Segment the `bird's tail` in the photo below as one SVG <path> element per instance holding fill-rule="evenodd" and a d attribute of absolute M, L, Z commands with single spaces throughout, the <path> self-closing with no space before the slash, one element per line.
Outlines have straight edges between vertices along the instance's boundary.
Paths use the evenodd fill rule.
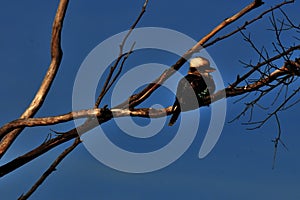
<path fill-rule="evenodd" d="M 179 116 L 181 111 L 179 103 L 177 99 L 176 99 L 175 103 L 173 105 L 172 110 L 173 114 L 170 120 L 168 125 L 171 126 L 175 123 Z"/>

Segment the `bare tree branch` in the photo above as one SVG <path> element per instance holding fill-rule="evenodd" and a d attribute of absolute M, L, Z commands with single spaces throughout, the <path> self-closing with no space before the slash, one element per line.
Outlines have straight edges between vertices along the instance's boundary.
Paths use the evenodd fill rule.
<path fill-rule="evenodd" d="M 163 72 L 160 76 L 160 77 L 155 80 L 150 84 L 144 88 L 141 92 L 132 96 L 127 100 L 116 107 L 117 108 L 128 108 L 126 107 L 132 108 L 138 105 L 144 101 L 146 99 L 157 89 L 173 74 L 175 73 L 175 70 L 179 70 L 182 65 L 196 52 L 200 51 L 205 43 L 220 31 L 249 12 L 258 7 L 262 5 L 264 3 L 260 0 L 255 0 L 237 13 L 232 16 L 231 17 L 226 19 L 217 26 L 209 33 L 204 37 L 195 45 L 190 49 L 173 65 L 168 69 Z M 129 101 L 129 106 L 128 104 Z"/>
<path fill-rule="evenodd" d="M 296 50 L 300 50 L 300 45 L 296 45 L 296 46 L 291 47 L 284 52 L 277 55 L 271 58 L 270 58 L 266 61 L 259 63 L 255 66 L 248 72 L 242 76 L 238 76 L 236 81 L 230 85 L 231 88 L 235 87 L 243 81 L 245 80 L 255 72 L 261 67 L 271 62 L 279 59 L 283 57 L 285 54 L 293 52 Z"/>
<path fill-rule="evenodd" d="M 275 169 L 275 165 L 277 154 L 278 147 L 278 143 L 281 142 L 281 143 L 284 147 L 287 151 L 288 150 L 285 144 L 282 142 L 281 137 L 282 132 L 279 118 L 276 112 L 275 116 L 278 127 L 278 133 L 277 137 L 273 140 L 274 144 L 274 149 L 273 160 L 272 169 Z"/>
<path fill-rule="evenodd" d="M 13 129 L 26 126 L 28 127 L 49 125 L 56 124 L 72 120 L 73 119 L 92 117 L 93 118 L 104 118 L 108 120 L 112 118 L 129 116 L 136 117 L 156 118 L 171 114 L 170 107 L 162 109 L 145 108 L 137 109 L 122 109 L 114 108 L 110 110 L 105 108 L 101 109 L 91 109 L 71 112 L 66 114 L 57 116 L 41 118 L 19 119 L 11 122 L 3 126 L 0 130 L 0 135 L 4 134 L 9 131 Z M 284 66 L 276 70 L 268 76 L 257 81 L 257 82 L 243 86 L 244 87 L 231 88 L 231 86 L 225 89 L 226 95 L 227 97 L 231 97 L 241 95 L 253 91 L 257 90 L 272 82 L 281 76 L 286 75 L 285 80 L 292 75 L 292 71 L 285 66 Z M 223 90 L 221 90 L 211 95 L 212 102 L 213 102 L 225 97 L 220 96 Z M 209 97 L 204 105 L 210 104 Z M 279 83 L 274 86 L 280 85 Z M 259 99 L 254 102 L 256 103 Z"/>
<path fill-rule="evenodd" d="M 124 109 L 114 108 L 105 112 L 101 111 L 101 109 L 79 111 L 77 117 L 86 117 L 90 114 L 90 118 L 82 125 L 67 132 L 63 133 L 55 138 L 51 139 L 33 150 L 19 157 L 0 167 L 0 177 L 3 176 L 16 169 L 53 148 L 76 137 L 78 133 L 80 135 L 109 120 L 113 117 L 122 117 L 129 116 L 136 117 L 153 118 L 162 117 L 171 114 L 172 110 L 172 106 L 162 109 L 145 108 L 137 109 Z M 285 65 L 271 73 L 270 75 L 255 82 L 241 87 L 232 88 L 230 86 L 225 89 L 220 90 L 214 94 L 211 95 L 210 98 L 206 98 L 202 106 L 208 105 L 225 97 L 224 92 L 226 93 L 226 97 L 232 97 L 242 95 L 250 92 L 255 91 L 274 81 L 279 77 L 284 76 L 289 77 L 294 75 L 294 68 L 299 68 L 298 64 L 294 66 Z M 38 118 L 30 120 L 30 124 L 34 126 L 42 122 Z M 29 124 L 29 122 L 25 120 L 18 122 L 17 126 Z M 51 118 L 52 121 L 56 118 L 62 118 L 60 116 Z M 63 117 L 70 117 L 70 114 L 68 114 Z M 59 123 L 59 119 L 55 122 Z M 297 90 L 295 93 L 299 92 Z"/>
<path fill-rule="evenodd" d="M 56 170 L 56 168 L 62 160 L 78 146 L 81 142 L 79 137 L 77 137 L 72 145 L 63 151 L 51 165 L 43 174 L 37 181 L 30 189 L 26 194 L 22 194 L 18 199 L 19 200 L 25 200 L 29 198 L 36 190 L 46 179 L 50 174 Z"/>
<path fill-rule="evenodd" d="M 298 26 L 293 23 L 292 21 L 284 11 L 280 8 L 281 13 L 284 15 L 289 24 L 285 24 L 287 27 L 288 25 L 291 30 L 291 28 L 295 29 L 300 30 L 300 23 Z"/>
<path fill-rule="evenodd" d="M 23 155 L 18 157 L 6 164 L 0 167 L 0 177 L 1 177 L 11 172 L 29 162 L 36 158 L 52 149 L 57 146 L 77 137 L 78 135 L 86 132 L 100 124 L 96 120 L 87 120 L 84 124 L 80 126 L 70 130 L 65 134 L 61 134 L 58 136 L 45 142 L 39 146 Z M 91 121 L 95 122 L 91 124 Z"/>
<path fill-rule="evenodd" d="M 292 98 L 293 97 L 300 91 L 300 87 L 296 89 L 282 104 L 275 109 L 272 113 L 268 114 L 268 118 L 267 116 L 264 120 L 260 121 L 252 122 L 244 123 L 247 125 L 253 125 L 258 124 L 258 125 L 252 128 L 247 128 L 250 130 L 252 130 L 257 129 L 261 127 L 272 117 L 277 114 L 280 109 L 284 107 Z"/>
<path fill-rule="evenodd" d="M 255 18 L 249 21 L 246 21 L 244 24 L 233 31 L 225 35 L 219 37 L 210 42 L 203 45 L 204 48 L 206 48 L 213 45 L 214 44 L 220 41 L 230 37 L 235 34 L 245 29 L 250 25 L 257 21 L 261 19 L 267 14 L 275 10 L 279 9 L 283 6 L 287 4 L 293 3 L 294 1 L 294 0 L 292 1 L 286 1 L 282 2 L 271 8 L 263 12 Z"/>
<path fill-rule="evenodd" d="M 61 34 L 63 23 L 69 0 L 61 0 L 57 9 L 56 15 L 53 24 L 52 28 L 51 47 L 51 62 L 47 72 L 41 85 L 30 105 L 21 116 L 20 119 L 23 119 L 33 117 L 42 105 L 48 93 L 53 82 L 61 62 L 62 57 L 61 40 Z M 24 129 L 15 129 L 10 133 L 5 136 L 1 141 L 0 146 L 0 158 L 2 157 L 13 142 L 22 131 Z"/>
<path fill-rule="evenodd" d="M 91 109 L 72 112 L 70 112 L 66 114 L 61 115 L 52 117 L 36 118 L 18 119 L 11 122 L 7 124 L 0 128 L 0 138 L 10 131 L 11 131 L 17 128 L 31 127 L 38 126 L 44 126 L 56 124 L 65 122 L 80 118 L 96 117 L 100 117 L 108 114 L 107 109 L 100 108 L 94 108 L 96 109 Z"/>
<path fill-rule="evenodd" d="M 134 43 L 132 46 L 129 52 L 125 54 L 124 54 L 123 53 L 124 44 L 125 45 L 128 38 L 146 11 L 146 8 L 148 4 L 148 0 L 146 0 L 143 5 L 142 9 L 139 15 L 136 20 L 130 28 L 129 30 L 123 39 L 120 45 L 119 55 L 113 67 L 112 66 L 109 74 L 110 75 L 108 75 L 101 92 L 97 99 L 94 107 L 96 108 L 99 107 L 100 104 L 103 98 L 113 84 L 119 76 L 125 62 L 128 57 L 132 52 L 133 51 Z M 126 55 L 125 56 L 117 74 L 115 76 L 111 82 L 110 81 L 114 72 L 116 69 L 119 63 L 123 57 L 123 55 Z"/>
<path fill-rule="evenodd" d="M 57 134 L 55 138 L 48 138 L 41 145 L 1 166 L 0 167 L 0 177 L 6 175 L 47 152 L 52 149 L 66 142 L 76 138 L 74 144 L 68 148 L 60 155 L 57 158 L 47 170 L 26 194 L 21 196 L 19 199 L 27 199 L 44 181 L 55 169 L 58 164 L 80 143 L 79 136 L 108 121 L 114 118 L 123 117 L 159 118 L 172 114 L 172 106 L 160 109 L 146 108 L 135 108 L 144 101 L 184 64 L 194 53 L 198 52 L 204 47 L 212 46 L 214 44 L 233 35 L 259 20 L 268 13 L 272 12 L 271 24 L 273 25 L 277 43 L 274 46 L 276 55 L 272 57 L 264 46 L 261 48 L 257 48 L 249 36 L 244 35 L 245 39 L 249 42 L 253 49 L 258 53 L 259 61 L 256 65 L 249 64 L 246 66 L 251 67 L 248 72 L 241 76 L 237 75 L 236 80 L 226 88 L 221 89 L 205 99 L 203 104 L 198 107 L 206 106 L 221 99 L 243 95 L 253 94 L 252 92 L 258 93 L 258 97 L 246 104 L 246 108 L 242 112 L 237 118 L 243 115 L 250 109 L 250 119 L 247 124 L 255 124 L 259 128 L 267 121 L 274 116 L 277 122 L 279 131 L 278 135 L 274 141 L 274 155 L 273 166 L 274 166 L 277 150 L 278 143 L 280 142 L 284 145 L 281 140 L 281 128 L 278 115 L 279 111 L 286 109 L 300 101 L 298 100 L 287 106 L 293 97 L 299 92 L 300 88 L 295 89 L 292 94 L 287 90 L 289 85 L 300 76 L 300 64 L 299 59 L 294 61 L 290 60 L 293 53 L 300 49 L 300 45 L 293 44 L 293 46 L 289 47 L 282 43 L 281 38 L 283 31 L 292 29 L 299 30 L 299 26 L 296 26 L 286 14 L 281 10 L 281 6 L 295 2 L 293 1 L 284 1 L 269 9 L 261 13 L 256 17 L 251 20 L 246 22 L 235 30 L 213 40 L 209 43 L 207 43 L 223 29 L 243 16 L 263 4 L 262 0 L 255 0 L 250 4 L 229 18 L 224 20 L 190 49 L 173 65 L 139 93 L 128 98 L 128 100 L 113 108 L 98 108 L 106 94 L 118 78 L 128 57 L 133 51 L 134 43 L 129 52 L 124 53 L 123 49 L 128 37 L 135 28 L 145 12 L 149 0 L 146 0 L 139 15 L 124 38 L 120 45 L 119 55 L 114 64 L 111 68 L 93 109 L 75 111 L 60 115 L 38 118 L 32 118 L 42 105 L 50 88 L 56 74 L 62 58 L 61 41 L 61 33 L 64 17 L 68 4 L 68 0 L 61 0 L 53 23 L 51 46 L 51 62 L 47 73 L 36 95 L 31 104 L 19 119 L 13 121 L 6 124 L 0 128 L 0 157 L 4 155 L 6 151 L 25 127 L 44 126 L 62 123 L 76 119 L 85 118 L 86 120 L 83 124 L 70 130 Z M 283 87 L 286 86 L 286 94 L 282 103 L 262 121 L 252 122 L 252 113 L 255 105 L 265 110 L 270 107 L 257 103 L 264 97 L 272 91 L 279 88 L 279 86 L 282 86 L 279 90 L 272 105 L 279 99 L 279 95 L 284 91 Z M 273 11 L 280 9 L 287 21 L 276 19 Z M 280 59 L 285 60 L 283 67 L 278 67 L 271 62 Z"/>
<path fill-rule="evenodd" d="M 249 122 L 252 121 L 252 115 L 253 109 L 255 105 L 259 105 L 258 102 L 258 101 L 272 90 L 273 90 L 280 85 L 284 85 L 282 84 L 291 76 L 285 76 L 283 79 L 276 84 L 263 91 L 261 91 L 260 95 L 255 99 L 253 100 L 249 103 L 245 103 L 246 107 L 244 109 L 240 114 L 230 121 L 228 122 L 231 123 L 239 119 L 246 114 L 249 109 L 251 109 Z M 276 101 L 276 97 L 277 99 L 279 95 L 279 93 L 278 93 L 274 100 L 275 101 Z M 272 105 L 274 103 L 273 101 Z M 250 94 L 249 92 L 248 94 Z"/>

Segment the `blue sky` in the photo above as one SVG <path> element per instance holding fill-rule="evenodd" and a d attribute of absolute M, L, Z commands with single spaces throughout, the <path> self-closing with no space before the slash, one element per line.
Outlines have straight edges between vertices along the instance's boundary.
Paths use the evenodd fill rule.
<path fill-rule="evenodd" d="M 157 198 L 184 199 L 300 199 L 300 193 L 300 165 L 298 153 L 300 151 L 297 121 L 299 105 L 279 115 L 283 132 L 282 138 L 289 150 L 279 146 L 275 170 L 272 170 L 273 146 L 272 140 L 277 136 L 276 124 L 273 119 L 262 128 L 254 131 L 249 131 L 241 123 L 248 118 L 233 123 L 226 123 L 219 141 L 211 153 L 204 159 L 198 159 L 198 151 L 203 139 L 202 131 L 199 131 L 193 143 L 181 158 L 166 168 L 148 174 L 130 174 L 117 171 L 102 164 L 91 156 L 82 144 L 60 164 L 58 168 L 34 194 L 31 199 L 152 199 Z M 49 47 L 51 25 L 58 1 L 41 1 L 33 0 L 16 3 L 12 1 L 2 2 L 0 9 L 0 22 L 2 26 L 0 34 L 0 57 L 2 66 L 0 76 L 1 87 L 0 125 L 18 117 L 30 103 L 47 69 L 50 60 Z M 59 72 L 43 106 L 36 116 L 45 116 L 66 113 L 72 111 L 72 90 L 76 74 L 81 64 L 90 51 L 100 43 L 109 37 L 125 30 L 129 27 L 139 12 L 142 5 L 142 1 L 119 1 L 114 0 L 106 2 L 90 1 L 70 1 L 63 28 L 62 41 L 64 56 Z M 161 27 L 176 30 L 198 40 L 224 19 L 230 16 L 247 4 L 243 2 L 208 1 L 204 3 L 196 0 L 190 0 L 184 2 L 180 1 L 151 1 L 139 27 Z M 207 49 L 222 74 L 225 85 L 233 81 L 238 73 L 244 71 L 238 60 L 248 61 L 257 59 L 256 55 L 243 40 L 238 34 Z M 5 199 L 15 199 L 30 187 L 57 156 L 68 145 L 63 145 L 1 179 L 0 184 L 0 192 Z M 5 157 L 1 160 L 1 164 L 43 142 L 50 131 L 49 128 L 32 128 L 25 130 Z M 158 62 L 168 65 L 174 64 L 176 56 L 158 51 L 135 52 L 127 67 L 150 62 Z M 274 38 L 266 29 L 271 26 L 266 18 L 249 28 L 257 44 L 264 44 L 269 47 Z M 141 147 L 136 141 L 127 141 L 122 132 L 114 128 L 114 122 L 109 122 L 103 126 L 114 134 L 110 137 L 121 145 L 135 144 Z M 170 94 L 162 99 L 163 89 L 142 105 L 161 103 L 166 106 L 172 104 L 173 98 Z M 166 132 L 157 136 L 153 146 L 151 140 L 144 142 L 144 151 L 161 145 L 172 137 Z M 228 99 L 227 122 L 236 116 L 243 108 L 243 104 L 232 104 L 236 98 Z M 225 30 L 221 34 L 236 27 L 270 6 L 267 2 L 263 7 L 256 10 Z M 299 2 L 286 7 L 291 17 L 298 25 L 300 19 L 298 14 Z M 50 127 L 58 131 L 66 131 L 75 125 L 71 122 Z M 205 108 L 200 111 L 203 116 L 203 130 L 208 120 L 209 109 Z M 266 112 L 256 111 L 255 116 L 259 120 Z M 264 103 L 272 101 L 271 97 L 266 99 Z M 146 119 L 136 121 L 143 124 Z M 185 73 L 187 65 L 180 72 Z"/>

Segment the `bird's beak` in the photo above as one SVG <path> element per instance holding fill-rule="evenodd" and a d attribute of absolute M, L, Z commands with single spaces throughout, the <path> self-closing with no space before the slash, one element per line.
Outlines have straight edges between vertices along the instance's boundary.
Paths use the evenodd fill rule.
<path fill-rule="evenodd" d="M 209 66 L 206 67 L 202 69 L 202 70 L 207 73 L 210 73 L 216 71 L 216 69 Z"/>

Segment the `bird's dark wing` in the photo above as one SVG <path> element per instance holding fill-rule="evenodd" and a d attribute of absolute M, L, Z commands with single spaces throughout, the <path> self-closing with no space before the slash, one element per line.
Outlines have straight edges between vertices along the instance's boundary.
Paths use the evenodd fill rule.
<path fill-rule="evenodd" d="M 182 111 L 186 111 L 195 109 L 199 107 L 199 103 L 201 103 L 202 95 L 203 91 L 207 90 L 207 86 L 204 80 L 201 75 L 188 74 L 185 78 L 180 81 L 179 84 L 177 91 L 177 97 L 181 106 L 182 110 Z"/>
<path fill-rule="evenodd" d="M 180 80 L 177 87 L 176 98 L 172 108 L 173 115 L 172 116 L 169 123 L 169 126 L 171 126 L 175 123 L 179 116 L 181 111 L 185 111 L 197 108 L 198 106 L 197 96 L 195 94 L 193 87 L 197 87 L 197 79 L 200 77 L 190 74 Z"/>
<path fill-rule="evenodd" d="M 192 110 L 197 108 L 203 103 L 203 99 L 207 96 L 210 96 L 209 91 L 213 92 L 215 89 L 214 81 L 210 75 L 204 79 L 201 75 L 197 74 L 189 74 L 182 79 L 181 79 L 178 85 L 177 90 L 175 103 L 174 103 L 172 108 L 173 114 L 172 116 L 169 124 L 170 126 L 174 124 L 179 116 L 181 111 L 185 111 Z"/>
<path fill-rule="evenodd" d="M 194 75 L 190 74 L 192 75 L 188 75 L 187 80 L 189 81 L 192 88 L 194 92 L 197 96 L 197 97 L 201 96 L 201 92 L 202 93 L 207 89 L 207 85 L 205 81 L 201 75 Z"/>

